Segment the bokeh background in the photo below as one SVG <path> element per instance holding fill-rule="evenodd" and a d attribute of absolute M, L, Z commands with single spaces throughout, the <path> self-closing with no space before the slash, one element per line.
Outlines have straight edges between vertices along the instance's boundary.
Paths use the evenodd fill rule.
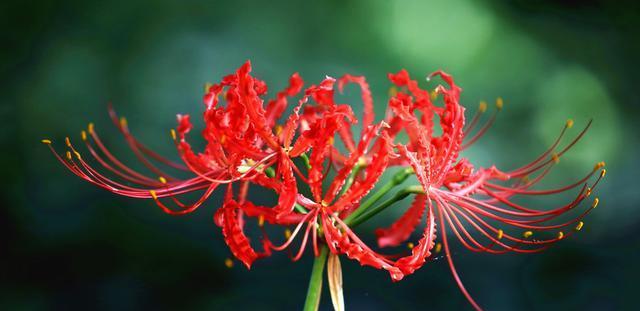
<path fill-rule="evenodd" d="M 2 26 L 0 124 L 2 184 L 0 226 L 0 310 L 91 309 L 118 310 L 136 309 L 293 310 L 302 307 L 312 256 L 292 264 L 283 252 L 256 263 L 250 272 L 238 264 L 230 270 L 223 265 L 229 253 L 210 218 L 219 202 L 219 196 L 191 216 L 168 217 L 150 202 L 126 199 L 90 186 L 64 170 L 38 141 L 49 137 L 61 147 L 66 134 L 78 139 L 80 131 L 92 120 L 114 153 L 133 163 L 135 159 L 108 120 L 105 104 L 110 100 L 121 114 L 127 115 L 132 131 L 159 152 L 176 157 L 167 129 L 175 127 L 175 113 L 201 114 L 202 85 L 234 70 L 247 59 L 252 59 L 255 73 L 274 90 L 284 87 L 290 74 L 298 70 L 308 83 L 347 73 L 366 75 L 371 85 L 379 114 L 383 112 L 389 86 L 385 73 L 405 68 L 418 78 L 440 68 L 450 72 L 464 89 L 463 101 L 473 113 L 479 101 L 504 97 L 505 107 L 492 131 L 465 155 L 482 165 L 494 163 L 507 168 L 526 162 L 550 144 L 567 118 L 574 118 L 577 129 L 593 117 L 595 121 L 586 139 L 564 158 L 546 186 L 568 181 L 590 170 L 601 159 L 608 163 L 608 175 L 599 191 L 601 205 L 588 218 L 582 232 L 542 254 L 497 256 L 471 253 L 455 245 L 456 263 L 467 287 L 480 304 L 490 310 L 636 310 L 639 275 L 640 209 L 637 112 L 640 103 L 637 96 L 640 16 L 637 5 L 615 1 L 345 1 L 236 1 L 219 4 L 206 1 L 81 1 L 2 1 L 0 12 Z M 354 310 L 438 310 L 470 308 L 450 276 L 445 260 L 435 260 L 402 282 L 393 284 L 386 273 L 343 260 L 347 308 Z M 321 309 L 331 309 L 326 294 Z M 372 226 L 361 229 L 370 239 Z"/>

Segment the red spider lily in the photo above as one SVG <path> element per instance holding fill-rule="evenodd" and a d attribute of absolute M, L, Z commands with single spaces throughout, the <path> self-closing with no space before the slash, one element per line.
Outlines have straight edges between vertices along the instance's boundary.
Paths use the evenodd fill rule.
<path fill-rule="evenodd" d="M 372 190 L 392 159 L 396 157 L 391 139 L 386 132 L 388 125 L 384 122 L 374 125 L 370 125 L 363 129 L 360 139 L 356 145 L 349 127 L 354 121 L 349 109 L 336 104 L 334 100 L 334 79 L 327 78 L 318 87 L 312 86 L 305 93 L 315 100 L 316 106 L 305 107 L 304 120 L 308 123 L 307 130 L 300 133 L 304 137 L 312 137 L 310 162 L 308 176 L 304 179 L 309 187 L 312 198 L 299 194 L 298 203 L 309 210 L 299 222 L 285 243 L 279 246 L 271 246 L 276 250 L 282 250 L 288 247 L 299 234 L 303 234 L 298 252 L 292 259 L 298 260 L 302 255 L 310 237 L 312 242 L 314 252 L 317 256 L 321 227 L 324 241 L 333 253 L 344 254 L 362 264 L 389 271 L 393 280 L 400 280 L 406 275 L 412 273 L 424 263 L 433 246 L 434 232 L 433 214 L 429 213 L 423 237 L 411 254 L 403 256 L 397 255 L 393 256 L 378 254 L 369 247 L 352 231 L 344 220 L 359 206 L 362 199 Z M 374 119 L 369 89 L 363 77 L 356 77 L 347 75 L 338 80 L 340 90 L 346 82 L 357 82 L 362 90 L 364 106 L 364 120 L 371 123 Z M 247 215 L 263 217 L 269 213 L 269 209 L 248 205 Z M 341 155 L 333 145 L 337 134 L 350 152 L 348 156 Z M 328 168 L 339 166 L 326 191 L 322 191 L 322 184 L 328 174 Z M 362 176 L 349 185 L 348 178 L 357 165 L 362 165 Z M 425 204 L 424 196 L 419 196 L 415 204 Z M 269 217 L 272 221 L 278 223 L 276 217 Z M 334 155 L 340 155 L 340 160 L 334 159 Z M 337 111 L 344 111 L 344 113 L 333 113 Z"/>
<path fill-rule="evenodd" d="M 226 243 L 235 257 L 250 268 L 254 260 L 288 248 L 301 235 L 300 247 L 292 260 L 301 258 L 310 240 L 314 254 L 319 255 L 319 244 L 325 244 L 333 254 L 343 254 L 365 265 L 389 271 L 393 281 L 398 281 L 420 268 L 441 246 L 435 243 L 437 222 L 449 266 L 459 287 L 475 308 L 480 309 L 464 287 L 454 266 L 447 236 L 448 227 L 464 247 L 477 252 L 502 253 L 510 251 L 522 253 L 538 252 L 571 234 L 566 228 L 581 229 L 583 217 L 598 204 L 598 199 L 587 209 L 568 221 L 562 219 L 590 195 L 604 175 L 603 161 L 579 181 L 554 189 L 532 190 L 569 149 L 583 137 L 590 124 L 563 148 L 559 148 L 566 131 L 574 125 L 569 120 L 555 142 L 532 162 L 512 170 L 476 167 L 469 160 L 460 157 L 460 152 L 474 144 L 490 128 L 503 104 L 497 100 L 497 110 L 484 125 L 479 125 L 487 105 L 483 103 L 469 124 L 465 124 L 465 108 L 459 103 L 460 89 L 448 74 L 438 71 L 428 77 L 439 76 L 448 86 L 439 85 L 431 92 L 424 89 L 403 70 L 388 77 L 398 89 L 391 95 L 385 119 L 376 124 L 371 93 L 364 77 L 346 75 L 337 80 L 329 77 L 306 89 L 289 116 L 280 122 L 290 99 L 302 91 L 303 81 L 297 73 L 291 76 L 288 87 L 265 104 L 266 84 L 251 75 L 251 66 L 248 61 L 234 73 L 206 87 L 203 137 L 207 144 L 202 152 L 195 152 L 186 138 L 193 128 L 189 115 L 178 115 L 177 131 L 171 131 L 183 164 L 172 162 L 149 149 L 131 134 L 126 121 L 109 108 L 111 118 L 138 159 L 153 175 L 142 174 L 126 165 L 112 154 L 102 142 L 92 124 L 82 134 L 82 140 L 95 161 L 107 174 L 86 162 L 68 138 L 66 157 L 59 155 L 48 140 L 43 140 L 63 165 L 80 177 L 114 193 L 135 198 L 152 199 L 164 212 L 175 215 L 187 214 L 200 207 L 220 184 L 227 186 L 223 205 L 215 212 L 214 221 L 221 229 Z M 403 215 L 387 228 L 380 228 L 375 231 L 379 248 L 403 245 L 424 221 L 424 229 L 417 244 L 409 243 L 411 251 L 390 255 L 374 251 L 353 232 L 353 226 L 410 194 L 416 194 L 413 202 Z M 296 226 L 282 245 L 275 245 L 263 230 L 261 251 L 255 250 L 244 230 L 247 218 L 255 218 L 261 228 L 265 222 L 279 226 Z M 363 109 L 361 134 L 355 138 L 351 127 L 359 121 L 348 104 L 336 104 L 335 87 L 341 92 L 348 83 L 356 84 L 361 90 Z M 540 209 L 523 206 L 513 200 L 518 196 L 547 196 L 569 191 L 580 188 L 575 198 L 566 204 L 550 209 Z M 279 196 L 276 206 L 259 206 L 249 200 L 249 186 L 269 189 Z M 393 187 L 403 182 L 409 172 L 414 173 L 420 185 L 406 188 L 384 203 L 371 207 Z M 391 185 L 367 197 L 387 169 L 395 164 L 404 168 Z M 180 180 L 158 165 L 191 173 L 193 177 Z M 202 196 L 192 204 L 184 203 L 178 196 L 196 191 Z M 534 231 L 554 231 L 553 238 L 530 239 Z M 298 168 L 299 158 L 307 165 L 306 173 Z M 399 142 L 402 131 L 407 135 L 407 142 Z M 346 152 L 335 146 L 341 140 Z M 593 183 L 588 183 L 599 170 L 599 175 Z"/>
<path fill-rule="evenodd" d="M 493 166 L 489 168 L 475 168 L 464 158 L 458 159 L 459 152 L 474 143 L 493 124 L 496 113 L 464 144 L 463 139 L 476 128 L 480 114 L 486 110 L 486 103 L 481 103 L 479 112 L 465 129 L 464 109 L 459 103 L 460 88 L 456 86 L 450 76 L 440 71 L 429 76 L 439 75 L 449 86 L 448 90 L 440 85 L 435 90 L 435 95 L 442 95 L 444 107 L 438 107 L 432 103 L 427 92 L 418 88 L 416 81 L 411 79 L 405 70 L 388 76 L 398 87 L 404 87 L 412 94 L 399 93 L 390 100 L 390 107 L 393 112 L 392 123 L 401 119 L 409 138 L 408 145 L 398 145 L 399 152 L 412 166 L 429 202 L 429 213 L 435 210 L 447 259 L 453 275 L 462 292 L 476 309 L 480 309 L 462 284 L 454 266 L 447 237 L 447 225 L 465 247 L 476 252 L 503 253 L 509 251 L 524 253 L 539 252 L 582 228 L 582 218 L 599 203 L 596 197 L 591 207 L 569 220 L 561 220 L 561 216 L 571 211 L 589 196 L 605 173 L 604 162 L 598 163 L 590 173 L 580 180 L 565 186 L 548 190 L 530 190 L 545 177 L 555 163 L 585 134 L 591 122 L 565 147 L 558 151 L 558 147 L 566 131 L 573 126 L 573 121 L 569 120 L 552 146 L 531 162 L 519 168 L 509 171 L 502 171 Z M 425 204 L 415 204 L 390 228 L 377 230 L 379 246 L 397 245 L 405 241 L 418 223 L 417 219 L 424 213 Z M 514 202 L 513 197 L 517 195 L 532 196 L 559 194 L 580 187 L 574 199 L 558 207 L 542 209 L 527 207 Z M 533 234 L 533 230 L 555 232 L 552 238 L 529 239 Z M 433 135 L 434 115 L 438 116 L 443 134 L 437 137 Z M 589 186 L 587 182 L 599 170 L 599 177 Z M 508 231 L 525 230 L 521 238 Z M 497 99 L 497 111 L 503 107 L 502 99 Z M 414 111 L 422 112 L 422 118 L 415 117 Z M 565 235 L 565 228 L 575 229 Z"/>

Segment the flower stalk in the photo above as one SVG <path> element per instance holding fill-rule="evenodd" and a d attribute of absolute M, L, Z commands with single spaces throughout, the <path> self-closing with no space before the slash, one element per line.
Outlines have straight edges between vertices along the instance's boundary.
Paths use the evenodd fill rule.
<path fill-rule="evenodd" d="M 324 269 L 327 259 L 328 249 L 326 246 L 322 246 L 319 255 L 315 257 L 310 278 L 305 304 L 303 310 L 306 311 L 318 311 L 321 296 L 323 276 Z"/>

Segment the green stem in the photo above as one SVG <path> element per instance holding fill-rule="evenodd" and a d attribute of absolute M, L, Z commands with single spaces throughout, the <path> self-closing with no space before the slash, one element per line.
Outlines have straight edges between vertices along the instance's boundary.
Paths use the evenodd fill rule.
<path fill-rule="evenodd" d="M 271 167 L 267 167 L 265 170 L 265 175 L 266 173 L 267 177 L 271 178 L 275 177 L 275 170 Z"/>
<path fill-rule="evenodd" d="M 414 171 L 410 168 L 406 168 L 394 174 L 391 180 L 384 185 L 378 190 L 368 199 L 364 202 L 351 214 L 344 219 L 345 223 L 349 224 L 365 212 L 374 204 L 395 187 L 399 185 L 405 181 Z"/>
<path fill-rule="evenodd" d="M 298 212 L 303 214 L 307 214 L 308 212 L 303 206 L 297 203 L 295 203 L 294 207 L 297 212 L 298 210 Z"/>
<path fill-rule="evenodd" d="M 306 168 L 309 169 L 311 168 L 310 161 L 310 160 L 306 153 L 304 153 L 299 156 L 302 158 Z"/>
<path fill-rule="evenodd" d="M 402 200 L 411 194 L 425 194 L 421 186 L 417 185 L 407 187 L 399 191 L 391 198 L 379 205 L 370 209 L 365 212 L 361 213 L 359 217 L 350 218 L 345 219 L 345 223 L 352 228 L 366 221 L 388 207 L 397 202 Z"/>
<path fill-rule="evenodd" d="M 305 304 L 303 310 L 306 311 L 317 311 L 319 306 L 321 294 L 322 287 L 323 273 L 327 257 L 328 251 L 328 247 L 323 245 L 320 250 L 319 256 L 315 257 L 312 269 L 311 277 L 309 283 Z"/>
<path fill-rule="evenodd" d="M 346 192 L 351 186 L 355 180 L 355 179 L 362 169 L 364 165 L 360 163 L 357 163 L 353 168 L 348 178 L 342 188 L 342 189 L 339 194 L 338 197 L 340 197 L 346 193 Z"/>

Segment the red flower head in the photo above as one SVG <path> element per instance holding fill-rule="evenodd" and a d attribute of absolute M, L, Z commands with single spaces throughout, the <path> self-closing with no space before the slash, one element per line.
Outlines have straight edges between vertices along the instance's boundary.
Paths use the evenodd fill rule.
<path fill-rule="evenodd" d="M 450 87 L 437 86 L 432 98 L 442 97 L 443 107 L 434 105 L 426 91 L 420 89 L 404 70 L 389 76 L 390 80 L 399 87 L 409 90 L 409 95 L 401 91 L 391 99 L 389 105 L 393 113 L 390 122 L 407 131 L 409 141 L 406 145 L 398 144 L 398 151 L 414 170 L 425 195 L 418 195 L 416 201 L 426 195 L 428 201 L 429 213 L 435 213 L 448 263 L 459 287 L 475 308 L 479 307 L 465 289 L 454 267 L 447 237 L 447 226 L 465 247 L 473 251 L 499 254 L 510 251 L 522 253 L 539 252 L 582 228 L 582 218 L 599 203 L 597 197 L 587 209 L 567 221 L 562 215 L 569 213 L 590 195 L 600 180 L 605 175 L 604 162 L 600 162 L 584 177 L 570 185 L 548 190 L 532 190 L 568 150 L 585 134 L 591 122 L 571 141 L 564 148 L 559 149 L 560 142 L 567 130 L 573 126 L 572 119 L 567 122 L 554 144 L 533 161 L 519 168 L 504 172 L 493 166 L 488 168 L 474 167 L 467 159 L 459 158 L 459 153 L 477 141 L 492 124 L 503 105 L 502 98 L 496 101 L 497 112 L 464 144 L 464 139 L 475 130 L 481 115 L 486 109 L 486 103 L 481 103 L 479 110 L 465 129 L 464 109 L 459 103 L 460 88 L 455 85 L 451 76 L 439 71 L 428 77 L 440 76 Z M 392 227 L 377 231 L 379 246 L 396 245 L 406 240 L 416 223 L 415 216 L 423 214 L 424 204 L 412 206 Z M 527 207 L 515 202 L 515 196 L 545 196 L 569 191 L 579 187 L 574 199 L 567 203 L 553 208 L 537 208 Z M 434 115 L 439 119 L 442 132 L 440 136 L 434 136 Z M 540 239 L 530 239 L 536 230 L 544 233 Z M 590 186 L 588 182 L 595 173 L 599 173 L 597 178 Z M 416 117 L 415 112 L 421 112 L 421 117 Z M 543 232 L 553 232 L 551 237 Z M 437 244 L 436 253 L 441 247 Z"/>
<path fill-rule="evenodd" d="M 171 131 L 183 163 L 174 163 L 147 148 L 130 133 L 126 120 L 110 109 L 111 118 L 137 157 L 153 175 L 143 174 L 125 165 L 105 147 L 91 123 L 81 139 L 97 164 L 109 173 L 105 175 L 85 160 L 67 137 L 66 158 L 57 153 L 49 140 L 43 140 L 63 165 L 80 177 L 111 192 L 129 197 L 151 199 L 167 213 L 177 215 L 193 212 L 205 202 L 219 185 L 226 185 L 225 201 L 213 217 L 232 253 L 249 268 L 256 259 L 287 248 L 301 235 L 300 247 L 293 259 L 300 259 L 310 241 L 316 257 L 323 243 L 333 254 L 343 254 L 365 265 L 388 271 L 395 282 L 421 268 L 433 252 L 440 252 L 441 243 L 435 244 L 437 223 L 448 263 L 459 287 L 474 307 L 479 308 L 463 286 L 453 264 L 446 228 L 469 250 L 493 253 L 515 252 L 526 253 L 541 251 L 583 227 L 582 218 L 598 204 L 597 197 L 590 207 L 568 221 L 560 216 L 569 213 L 590 195 L 604 174 L 602 162 L 583 178 L 569 185 L 549 190 L 532 190 L 568 150 L 584 135 L 590 124 L 563 148 L 559 148 L 562 138 L 574 122 L 568 121 L 553 145 L 530 163 L 512 170 L 477 167 L 459 154 L 480 138 L 492 124 L 503 103 L 500 99 L 496 102 L 497 110 L 482 127 L 476 130 L 487 107 L 483 102 L 469 124 L 465 123 L 464 108 L 459 102 L 461 90 L 447 73 L 438 71 L 428 77 L 441 77 L 448 86 L 438 85 L 430 92 L 421 88 L 405 70 L 388 76 L 394 86 L 384 120 L 376 123 L 371 93 L 364 77 L 346 75 L 337 80 L 328 77 L 319 84 L 308 87 L 288 116 L 280 121 L 288 106 L 288 99 L 302 91 L 303 81 L 297 73 L 291 76 L 288 87 L 266 103 L 267 84 L 251 75 L 251 66 L 248 61 L 233 74 L 206 88 L 203 137 L 207 144 L 202 152 L 194 152 L 186 137 L 193 127 L 189 115 L 178 115 L 177 131 Z M 383 248 L 403 245 L 424 221 L 424 226 L 417 244 L 407 243 L 411 250 L 390 255 L 374 251 L 357 236 L 353 228 L 384 209 L 412 194 L 413 202 L 403 215 L 388 227 L 375 230 L 378 246 Z M 243 231 L 248 219 L 252 218 L 263 228 L 265 222 L 278 226 L 296 226 L 292 233 L 286 229 L 286 241 L 276 246 L 262 229 L 262 251 L 257 251 Z M 359 121 L 348 104 L 336 104 L 335 89 L 341 91 L 349 82 L 359 86 L 363 104 L 360 136 L 355 138 L 352 128 Z M 545 196 L 569 191 L 579 188 L 574 199 L 563 205 L 549 209 L 526 207 L 516 202 L 516 196 Z M 276 206 L 259 206 L 249 200 L 249 187 L 262 187 L 272 191 L 279 197 Z M 401 166 L 388 183 L 369 196 L 381 177 L 390 166 Z M 386 194 L 404 182 L 414 173 L 420 185 L 408 186 L 381 203 Z M 160 169 L 158 164 L 194 174 L 190 179 L 179 179 Z M 201 192 L 201 197 L 192 204 L 184 203 L 178 196 L 195 191 Z M 539 239 L 531 239 L 534 231 L 543 233 Z M 598 172 L 600 176 L 589 185 L 593 175 Z M 406 134 L 406 142 L 401 142 L 402 133 Z M 551 238 L 544 232 L 554 232 Z"/>

